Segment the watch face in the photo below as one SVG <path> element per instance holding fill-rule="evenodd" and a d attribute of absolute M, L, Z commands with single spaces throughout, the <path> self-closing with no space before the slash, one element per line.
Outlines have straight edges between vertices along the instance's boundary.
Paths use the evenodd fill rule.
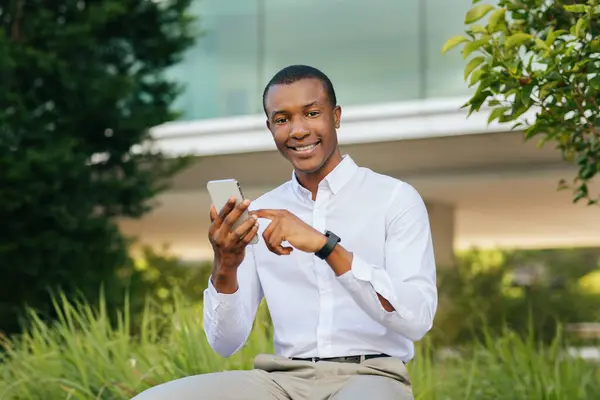
<path fill-rule="evenodd" d="M 334 238 L 337 242 L 341 242 L 341 239 L 334 233 L 328 230 L 327 230 L 325 234 L 327 237 L 331 237 Z"/>

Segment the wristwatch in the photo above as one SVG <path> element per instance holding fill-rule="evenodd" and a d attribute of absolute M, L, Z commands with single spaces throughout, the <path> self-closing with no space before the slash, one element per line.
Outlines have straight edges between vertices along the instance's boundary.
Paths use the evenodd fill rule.
<path fill-rule="evenodd" d="M 337 235 L 330 231 L 326 230 L 324 235 L 327 237 L 327 241 L 325 245 L 317 252 L 314 254 L 319 258 L 324 260 L 331 254 L 335 247 L 341 240 Z"/>

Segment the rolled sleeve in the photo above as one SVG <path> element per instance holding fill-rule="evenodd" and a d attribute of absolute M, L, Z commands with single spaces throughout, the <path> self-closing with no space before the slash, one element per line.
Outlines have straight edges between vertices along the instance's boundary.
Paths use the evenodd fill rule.
<path fill-rule="evenodd" d="M 348 290 L 352 291 L 352 287 L 359 287 L 364 290 L 364 285 L 353 286 L 354 280 L 358 280 L 370 284 L 375 292 L 387 300 L 394 308 L 401 318 L 409 320 L 413 318 L 413 313 L 399 302 L 395 293 L 394 285 L 387 271 L 382 267 L 370 264 L 359 256 L 354 254 L 350 273 L 343 274 L 340 278 L 340 283 Z M 377 307 L 384 316 L 390 313 L 384 309 L 379 299 L 375 296 Z"/>

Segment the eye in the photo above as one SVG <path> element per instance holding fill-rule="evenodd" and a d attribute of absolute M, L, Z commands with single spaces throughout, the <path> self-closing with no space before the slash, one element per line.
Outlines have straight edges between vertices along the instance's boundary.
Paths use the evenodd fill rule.
<path fill-rule="evenodd" d="M 286 118 L 280 117 L 282 118 L 278 118 L 273 121 L 277 124 L 282 124 L 287 122 L 287 118 Z"/>
<path fill-rule="evenodd" d="M 319 112 L 317 111 L 311 111 L 307 113 L 307 116 L 311 117 L 315 117 L 319 115 Z"/>

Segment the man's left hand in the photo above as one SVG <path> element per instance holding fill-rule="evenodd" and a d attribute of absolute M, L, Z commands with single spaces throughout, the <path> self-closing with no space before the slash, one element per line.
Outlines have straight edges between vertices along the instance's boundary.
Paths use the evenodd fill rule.
<path fill-rule="evenodd" d="M 317 252 L 325 245 L 327 240 L 326 236 L 309 225 L 287 210 L 261 209 L 250 213 L 258 217 L 271 220 L 271 222 L 264 232 L 263 237 L 267 246 L 271 252 L 280 255 L 288 255 L 292 252 L 294 248 L 304 252 L 313 253 Z M 283 241 L 287 241 L 293 247 L 282 246 Z"/>

